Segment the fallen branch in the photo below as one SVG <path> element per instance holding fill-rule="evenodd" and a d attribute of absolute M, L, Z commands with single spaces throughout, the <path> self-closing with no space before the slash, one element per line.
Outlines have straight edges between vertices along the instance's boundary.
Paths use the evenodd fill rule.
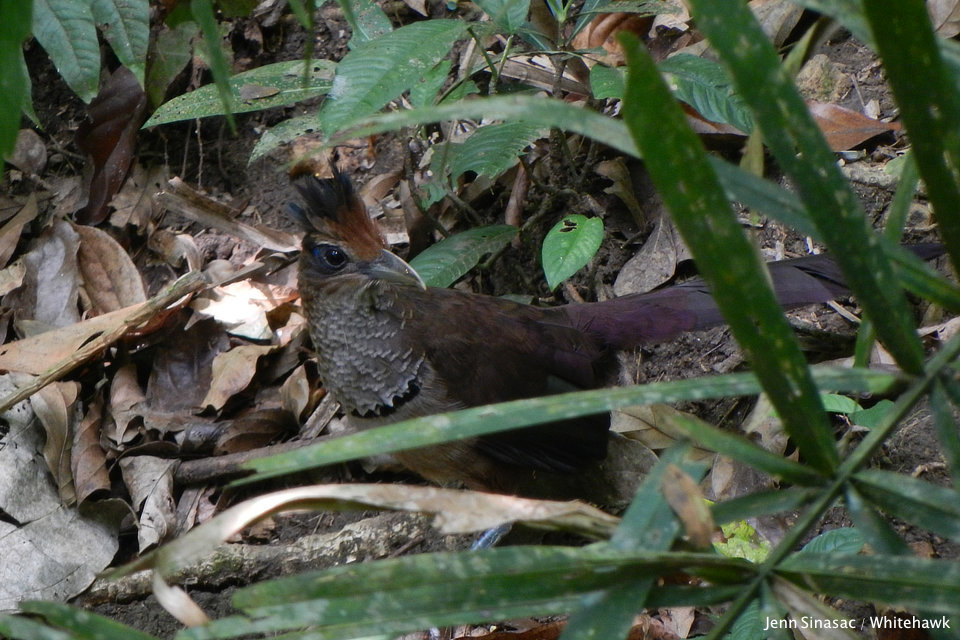
<path fill-rule="evenodd" d="M 179 299 L 206 286 L 205 276 L 200 271 L 191 271 L 174 282 L 134 311 L 115 327 L 89 342 L 72 355 L 64 359 L 35 378 L 32 382 L 0 401 L 0 414 L 36 393 L 52 382 L 59 380 L 72 371 L 92 359 L 102 351 L 121 339 L 129 332 L 139 327 Z"/>

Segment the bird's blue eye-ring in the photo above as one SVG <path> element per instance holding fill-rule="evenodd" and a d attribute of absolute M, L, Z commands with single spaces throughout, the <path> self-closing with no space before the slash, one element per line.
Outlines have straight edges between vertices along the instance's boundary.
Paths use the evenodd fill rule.
<path fill-rule="evenodd" d="M 331 273 L 340 270 L 346 265 L 349 260 L 347 253 L 341 248 L 335 245 L 323 244 L 312 246 L 311 253 L 316 260 L 321 269 Z"/>

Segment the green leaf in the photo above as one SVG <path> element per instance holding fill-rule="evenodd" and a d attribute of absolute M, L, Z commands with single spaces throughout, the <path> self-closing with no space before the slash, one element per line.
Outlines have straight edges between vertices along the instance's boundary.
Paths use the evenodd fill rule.
<path fill-rule="evenodd" d="M 923 354 L 909 306 L 883 250 L 881 238 L 873 231 L 856 195 L 840 171 L 821 131 L 795 87 L 792 78 L 781 68 L 779 57 L 749 8 L 739 3 L 718 3 L 707 0 L 690 0 L 694 18 L 728 69 L 738 92 L 749 107 L 759 128 L 767 133 L 765 141 L 782 169 L 791 180 L 833 257 L 840 265 L 848 285 L 876 327 L 878 336 L 907 374 L 919 374 L 923 368 Z"/>
<path fill-rule="evenodd" d="M 858 491 L 882 510 L 923 528 L 960 542 L 960 494 L 955 490 L 942 487 L 903 474 L 878 470 L 863 470 L 854 475 L 854 482 Z"/>
<path fill-rule="evenodd" d="M 714 451 L 749 465 L 770 475 L 782 478 L 791 483 L 806 486 L 816 486 L 824 483 L 824 478 L 808 467 L 784 457 L 770 452 L 742 436 L 711 425 L 695 417 L 679 413 L 663 417 L 671 427 L 684 435 L 703 448 Z"/>
<path fill-rule="evenodd" d="M 0 614 L 0 632 L 3 636 L 16 640 L 77 640 L 76 635 L 55 629 L 35 620 L 20 615 Z"/>
<path fill-rule="evenodd" d="M 799 553 L 830 553 L 840 555 L 854 555 L 860 553 L 866 543 L 863 536 L 856 528 L 848 527 L 843 527 L 827 531 L 817 536 L 804 545 L 803 549 Z"/>
<path fill-rule="evenodd" d="M 636 40 L 623 38 L 629 68 L 623 115 L 633 137 L 643 152 L 646 166 L 672 217 L 710 287 L 715 300 L 736 339 L 746 352 L 790 435 L 811 467 L 818 472 L 831 472 L 840 461 L 832 428 L 822 408 L 803 355 L 764 274 L 765 270 L 757 252 L 745 235 L 706 156 L 702 143 L 689 126 L 680 106 L 671 96 L 649 54 Z"/>
<path fill-rule="evenodd" d="M 95 22 L 88 2 L 79 2 L 75 0 L 33 0 L 32 30 L 35 37 L 46 51 L 60 74 L 71 88 L 85 102 L 90 102 L 96 95 L 98 90 L 100 67 L 100 51 Z"/>
<path fill-rule="evenodd" d="M 577 214 L 567 215 L 549 231 L 544 239 L 542 249 L 542 263 L 548 286 L 552 290 L 588 263 L 594 256 L 600 247 L 603 237 L 603 221 L 599 218 L 590 218 Z"/>
<path fill-rule="evenodd" d="M 316 115 L 307 115 L 293 118 L 283 121 L 276 125 L 267 129 L 261 136 L 251 152 L 249 162 L 251 163 L 281 145 L 289 142 L 303 135 L 319 132 L 320 128 Z"/>
<path fill-rule="evenodd" d="M 237 590 L 233 604 L 249 617 L 245 628 L 239 615 L 180 633 L 179 639 L 233 637 L 240 629 L 246 634 L 267 633 L 310 626 L 316 636 L 334 640 L 387 632 L 395 634 L 435 625 L 442 626 L 572 611 L 597 599 L 605 589 L 627 587 L 666 571 L 709 566 L 741 577 L 752 569 L 741 561 L 721 558 L 713 554 L 669 554 L 645 552 L 622 554 L 601 545 L 583 548 L 534 546 L 501 548 L 468 553 L 431 553 L 349 565 L 270 581 Z"/>
<path fill-rule="evenodd" d="M 22 50 L 22 42 L 30 34 L 31 16 L 31 6 L 29 2 L 25 3 L 3 2 L 0 6 L 0 69 L 4 70 L 0 75 L 0 159 L 9 154 L 14 148 L 20 126 L 22 109 L 29 100 L 29 76 L 26 71 Z"/>
<path fill-rule="evenodd" d="M 146 80 L 146 90 L 150 98 L 151 105 L 156 106 L 161 104 L 167 92 L 169 86 L 191 60 L 193 56 L 193 47 L 192 42 L 199 32 L 199 26 L 191 20 L 186 20 L 170 28 L 161 28 L 157 36 L 156 46 L 150 51 L 150 63 Z"/>
<path fill-rule="evenodd" d="M 830 413 L 847 414 L 851 414 L 858 411 L 862 411 L 862 407 L 855 401 L 849 397 L 836 394 L 821 394 L 821 401 L 825 410 Z"/>
<path fill-rule="evenodd" d="M 960 174 L 957 169 L 960 164 L 960 92 L 957 88 L 956 70 L 946 64 L 938 45 L 925 5 L 905 5 L 895 20 L 870 2 L 861 2 L 862 10 L 868 22 L 888 80 L 896 96 L 903 121 L 910 135 L 913 153 L 935 212 L 941 236 L 948 249 L 954 269 L 960 264 L 960 220 L 955 214 L 955 205 L 960 199 Z"/>
<path fill-rule="evenodd" d="M 662 73 L 670 73 L 675 84 L 674 93 L 678 99 L 688 104 L 709 121 L 728 124 L 735 127 L 748 134 L 752 132 L 754 127 L 753 118 L 740 97 L 734 92 L 731 80 L 725 70 L 716 62 L 689 54 L 679 54 L 659 63 L 658 67 Z"/>
<path fill-rule="evenodd" d="M 666 473 L 671 466 L 678 466 L 696 481 L 702 480 L 707 466 L 683 460 L 689 452 L 689 445 L 681 444 L 666 451 L 644 480 L 609 543 L 609 548 L 624 551 L 667 552 L 681 532 L 681 524 L 664 497 L 662 485 Z M 643 575 L 632 583 L 617 585 L 603 592 L 570 617 L 563 633 L 564 640 L 588 640 L 598 638 L 623 638 L 627 636 L 634 620 L 636 610 L 645 603 L 657 581 L 654 575 Z"/>
<path fill-rule="evenodd" d="M 848 416 L 852 423 L 864 427 L 871 428 L 877 425 L 891 409 L 894 403 L 886 399 L 882 399 L 873 406 L 867 409 L 862 409 L 852 412 Z"/>
<path fill-rule="evenodd" d="M 99 614 L 76 607 L 61 603 L 49 601 L 28 601 L 20 604 L 20 610 L 25 613 L 42 616 L 48 623 L 72 631 L 71 638 L 96 638 L 100 640 L 155 640 L 155 636 L 150 635 Z"/>
<path fill-rule="evenodd" d="M 393 30 L 392 24 L 382 8 L 372 0 L 338 0 L 338 1 L 351 28 L 353 34 L 350 41 L 350 47 L 354 48 L 366 42 L 374 40 Z"/>
<path fill-rule="evenodd" d="M 724 640 L 755 640 L 758 638 L 765 637 L 766 632 L 764 630 L 766 626 L 765 622 L 761 617 L 760 604 L 759 599 L 751 602 L 732 625 L 728 633 L 724 636 Z"/>
<path fill-rule="evenodd" d="M 616 68 L 610 67 L 600 64 L 595 64 L 590 71 L 590 79 L 591 91 L 595 99 L 618 98 L 622 98 L 625 90 L 625 70 L 621 68 Z"/>
<path fill-rule="evenodd" d="M 374 115 L 352 123 L 348 128 L 334 137 L 329 144 L 336 144 L 351 138 L 440 121 L 471 118 L 475 119 L 508 120 L 532 123 L 541 127 L 554 127 L 581 134 L 608 145 L 616 150 L 639 157 L 639 151 L 623 122 L 601 114 L 593 110 L 580 107 L 559 100 L 523 95 L 513 95 L 462 101 L 421 108 Z"/>
<path fill-rule="evenodd" d="M 191 14 L 199 26 L 203 36 L 203 42 L 211 72 L 214 78 L 214 83 L 222 105 L 222 112 L 226 117 L 231 129 L 235 131 L 236 127 L 234 116 L 234 102 L 231 95 L 231 88 L 229 82 L 229 70 L 225 54 L 221 42 L 221 38 L 213 10 L 212 0 L 190 0 L 190 6 Z"/>
<path fill-rule="evenodd" d="M 458 20 L 431 20 L 407 25 L 373 40 L 361 43 L 340 61 L 328 99 L 319 113 L 323 129 L 329 135 L 362 118 L 369 116 L 418 82 L 448 54 L 452 46 L 464 33 L 468 24 Z"/>
<path fill-rule="evenodd" d="M 461 411 L 408 420 L 315 444 L 297 450 L 254 460 L 244 466 L 258 474 L 234 481 L 239 485 L 353 459 L 426 446 L 538 424 L 598 413 L 631 405 L 676 402 L 739 395 L 754 395 L 762 390 L 754 374 L 738 373 L 692 380 L 654 383 L 646 385 L 575 392 L 470 408 Z M 899 379 L 891 374 L 867 370 L 814 368 L 814 378 L 824 390 L 880 393 L 888 391 Z"/>
<path fill-rule="evenodd" d="M 477 4 L 491 19 L 497 25 L 510 34 L 515 33 L 526 21 L 529 10 L 530 0 L 477 0 Z"/>
<path fill-rule="evenodd" d="M 870 556 L 811 553 L 797 553 L 785 559 L 776 569 L 776 573 L 805 588 L 812 584 L 816 585 L 818 593 L 861 601 L 867 601 L 935 613 L 960 614 L 960 562 L 904 556 L 874 555 Z"/>
<path fill-rule="evenodd" d="M 310 81 L 305 87 L 302 82 L 304 61 L 296 60 L 267 65 L 233 76 L 228 83 L 233 113 L 256 111 L 287 105 L 323 94 L 330 90 L 336 63 L 325 60 L 312 60 L 309 77 Z M 207 85 L 194 91 L 174 98 L 160 107 L 143 126 L 147 127 L 172 122 L 225 114 L 226 110 L 215 85 Z"/>
<path fill-rule="evenodd" d="M 721 526 L 725 540 L 721 542 L 714 542 L 713 547 L 722 555 L 726 557 L 737 557 L 745 559 L 756 564 L 764 561 L 771 551 L 771 544 L 759 536 L 757 530 L 744 520 L 740 520 L 735 522 L 727 523 Z"/>
<path fill-rule="evenodd" d="M 483 256 L 494 252 L 507 245 L 517 234 L 518 229 L 510 224 L 475 228 L 452 236 L 432 245 L 409 262 L 428 286 L 439 287 L 448 287 L 474 267 Z"/>
<path fill-rule="evenodd" d="M 150 34 L 149 17 L 149 0 L 91 0 L 90 5 L 94 17 L 104 37 L 109 43 L 120 62 L 134 73 L 141 85 L 145 84 L 145 67 Z"/>
<path fill-rule="evenodd" d="M 715 522 L 722 523 L 737 521 L 747 518 L 790 511 L 795 511 L 810 501 L 815 494 L 815 490 L 810 488 L 790 487 L 758 492 L 736 498 L 720 503 L 714 504 L 711 509 Z"/>
<path fill-rule="evenodd" d="M 507 123 L 482 126 L 463 142 L 448 144 L 446 158 L 450 172 L 450 179 L 453 183 L 463 174 L 468 171 L 487 176 L 496 177 L 517 163 L 518 157 L 527 146 L 540 137 L 541 128 L 533 124 L 521 122 L 507 122 Z"/>
<path fill-rule="evenodd" d="M 411 87 L 410 92 L 410 103 L 414 108 L 426 106 L 429 106 L 435 103 L 439 92 L 447 78 L 451 65 L 450 60 L 443 60 L 430 70 Z"/>

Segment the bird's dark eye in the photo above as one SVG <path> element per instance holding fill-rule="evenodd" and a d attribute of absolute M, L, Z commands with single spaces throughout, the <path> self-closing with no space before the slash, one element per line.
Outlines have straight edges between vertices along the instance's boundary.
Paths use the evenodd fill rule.
<path fill-rule="evenodd" d="M 347 253 L 339 247 L 332 245 L 322 244 L 313 247 L 311 250 L 313 257 L 317 260 L 318 264 L 323 270 L 331 273 L 340 270 L 346 265 L 349 260 Z"/>

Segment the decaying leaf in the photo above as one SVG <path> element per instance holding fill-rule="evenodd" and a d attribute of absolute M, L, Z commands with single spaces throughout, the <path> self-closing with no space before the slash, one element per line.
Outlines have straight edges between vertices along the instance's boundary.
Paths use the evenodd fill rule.
<path fill-rule="evenodd" d="M 29 336 L 54 328 L 63 327 L 77 323 L 79 319 L 78 301 L 79 283 L 77 257 L 80 237 L 65 220 L 56 220 L 38 239 L 34 246 L 23 258 L 26 270 L 23 288 L 17 309 L 18 326 Z"/>
<path fill-rule="evenodd" d="M 217 354 L 212 363 L 212 377 L 209 390 L 200 405 L 207 407 L 212 407 L 217 410 L 222 409 L 228 400 L 236 394 L 242 391 L 249 385 L 257 371 L 257 360 L 262 356 L 273 351 L 277 348 L 269 345 L 241 345 L 228 351 Z"/>
<path fill-rule="evenodd" d="M 670 217 L 662 214 L 658 219 L 653 231 L 639 251 L 622 268 L 614 284 L 614 292 L 618 296 L 649 291 L 663 284 L 674 276 L 678 262 L 691 257 Z"/>
<path fill-rule="evenodd" d="M 688 541 L 696 548 L 706 548 L 710 546 L 714 528 L 714 523 L 708 506 L 704 496 L 695 480 L 676 465 L 671 464 L 666 467 L 661 486 L 665 499 L 683 525 Z"/>
<path fill-rule="evenodd" d="M 147 169 L 135 162 L 128 178 L 123 184 L 120 190 L 113 197 L 110 203 L 114 210 L 110 216 L 110 224 L 115 227 L 122 228 L 128 225 L 132 225 L 142 234 L 149 232 L 158 207 L 154 202 L 154 195 L 162 189 L 168 178 L 167 167 L 163 165 L 154 166 Z"/>
<path fill-rule="evenodd" d="M 6 221 L 0 229 L 0 265 L 6 265 L 13 254 L 20 240 L 22 230 L 25 225 L 35 219 L 38 213 L 36 194 L 31 194 L 24 205 L 13 217 Z"/>
<path fill-rule="evenodd" d="M 290 374 L 281 387 L 280 392 L 281 403 L 284 408 L 299 420 L 311 404 L 311 394 L 309 382 L 306 375 L 306 368 L 301 364 Z"/>
<path fill-rule="evenodd" d="M 201 409 L 203 399 L 210 387 L 212 378 L 212 365 L 215 357 L 228 348 L 230 342 L 220 326 L 210 320 L 202 320 L 180 333 L 177 340 L 168 348 L 164 349 L 156 356 L 147 385 L 147 396 L 151 407 L 161 408 L 167 412 L 192 412 Z"/>
<path fill-rule="evenodd" d="M 92 306 L 93 314 L 98 315 L 146 301 L 147 297 L 140 274 L 127 252 L 110 236 L 99 229 L 84 225 L 74 225 L 73 227 L 80 237 L 78 263 L 84 291 Z"/>
<path fill-rule="evenodd" d="M 77 212 L 77 220 L 85 224 L 97 224 L 106 218 L 108 205 L 125 179 L 133 158 L 136 135 L 144 119 L 147 103 L 146 95 L 134 74 L 122 65 L 108 79 L 88 108 L 88 119 L 83 122 L 77 132 L 77 146 L 90 157 L 92 165 L 88 171 L 88 199 L 86 207 Z"/>
<path fill-rule="evenodd" d="M 61 505 L 60 498 L 53 485 L 41 452 L 44 437 L 29 403 L 23 401 L 2 415 L 10 428 L 0 440 L 0 509 L 18 524 L 5 519 L 0 523 L 0 537 L 3 541 L 0 554 L 0 611 L 14 610 L 23 598 L 65 600 L 84 590 L 113 559 L 118 547 L 117 539 L 119 518 L 111 516 L 109 509 L 97 509 L 102 518 L 89 518 L 81 515 L 78 510 Z M 10 376 L 0 376 L 0 395 L 6 396 L 16 389 Z"/>
<path fill-rule="evenodd" d="M 221 455 L 251 450 L 266 446 L 285 434 L 292 434 L 296 432 L 299 424 L 288 411 L 281 409 L 270 409 L 250 412 L 238 418 L 229 421 L 219 434 L 214 449 L 214 455 Z"/>
<path fill-rule="evenodd" d="M 42 389 L 30 398 L 30 403 L 42 426 L 46 436 L 43 448 L 43 455 L 54 480 L 62 503 L 66 505 L 76 504 L 76 493 L 72 475 L 71 456 L 74 423 L 76 416 L 76 404 L 79 386 L 76 382 L 56 382 Z"/>
<path fill-rule="evenodd" d="M 296 291 L 289 287 L 245 280 L 217 287 L 204 296 L 194 300 L 192 307 L 203 316 L 214 318 L 227 328 L 228 333 L 253 340 L 268 340 L 274 337 L 266 314 L 281 304 L 294 300 L 298 295 Z"/>
<path fill-rule="evenodd" d="M 173 496 L 173 468 L 177 461 L 147 456 L 128 456 L 120 459 L 120 466 L 125 483 L 130 492 L 134 507 L 140 511 L 140 517 L 138 535 L 139 547 L 141 552 L 153 547 L 170 536 L 176 528 L 176 511 Z"/>
<path fill-rule="evenodd" d="M 165 546 L 114 572 L 116 578 L 151 566 L 163 577 L 201 560 L 223 542 L 257 520 L 280 512 L 309 509 L 354 508 L 376 508 L 433 513 L 435 526 L 445 534 L 481 531 L 507 522 L 519 522 L 540 528 L 573 531 L 590 537 L 607 538 L 619 522 L 618 518 L 579 501 L 561 502 L 529 499 L 503 495 L 429 487 L 389 484 L 333 484 L 294 488 L 259 496 L 234 506 Z"/>
<path fill-rule="evenodd" d="M 871 119 L 861 113 L 832 104 L 808 101 L 807 104 L 817 123 L 826 137 L 828 144 L 833 151 L 849 150 L 880 134 L 900 130 L 902 126 L 897 122 L 887 123 Z"/>
<path fill-rule="evenodd" d="M 82 503 L 86 500 L 102 492 L 107 496 L 111 486 L 110 480 L 106 465 L 106 457 L 100 445 L 100 432 L 102 424 L 103 403 L 99 399 L 89 405 L 85 414 L 74 431 L 71 456 L 71 468 L 76 490 L 77 503 Z"/>

